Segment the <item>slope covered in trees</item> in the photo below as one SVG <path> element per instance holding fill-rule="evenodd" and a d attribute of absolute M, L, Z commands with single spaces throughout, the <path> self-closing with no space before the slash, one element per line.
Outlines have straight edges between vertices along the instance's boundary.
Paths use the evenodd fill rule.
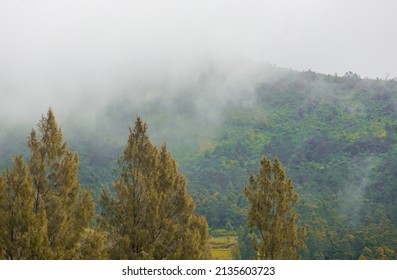
<path fill-rule="evenodd" d="M 311 72 L 298 72 L 288 71 L 277 80 L 261 84 L 256 91 L 256 103 L 248 108 L 234 106 L 225 112 L 225 121 L 211 145 L 186 164 L 185 173 L 196 192 L 198 211 L 207 215 L 210 227 L 225 226 L 228 220 L 238 226 L 246 206 L 241 198 L 241 186 L 248 184 L 243 180 L 256 171 L 257 155 L 264 154 L 271 158 L 277 156 L 285 167 L 288 175 L 292 180 L 300 197 L 296 210 L 301 222 L 309 229 L 305 241 L 308 249 L 301 252 L 304 258 L 356 259 L 361 258 L 394 258 L 396 250 L 396 215 L 397 179 L 395 170 L 397 130 L 397 81 L 360 79 L 357 75 L 348 74 L 344 77 L 322 75 Z M 211 198 L 228 196 L 224 203 Z M 217 209 L 227 209 L 226 215 Z"/>
<path fill-rule="evenodd" d="M 196 204 L 196 213 L 204 215 L 210 228 L 223 228 L 228 226 L 246 234 L 248 203 L 243 194 L 243 187 L 249 184 L 249 175 L 258 173 L 258 161 L 263 154 L 270 159 L 278 157 L 292 181 L 299 199 L 295 207 L 297 223 L 308 230 L 304 240 L 308 248 L 299 252 L 302 258 L 321 259 L 395 258 L 397 245 L 397 81 L 364 79 L 353 73 L 348 73 L 343 77 L 318 74 L 311 71 L 301 72 L 276 68 L 264 74 L 253 86 L 254 90 L 233 93 L 233 100 L 224 92 L 214 100 L 205 88 L 219 81 L 213 70 L 202 81 L 203 85 L 196 84 L 168 97 L 166 93 L 135 104 L 133 98 L 113 99 L 105 110 L 97 113 L 103 116 L 97 125 L 78 126 L 63 122 L 64 130 L 68 132 L 68 144 L 79 153 L 79 177 L 82 188 L 91 188 L 95 202 L 99 202 L 102 188 L 108 189 L 117 178 L 117 174 L 112 173 L 127 135 L 125 129 L 134 115 L 140 113 L 149 124 L 150 134 L 157 144 L 165 141 L 187 179 L 187 187 Z M 17 130 L 3 124 L 2 128 L 0 158 L 1 169 L 12 164 L 9 155 L 29 155 Z M 239 236 L 238 240 L 248 240 L 243 236 Z"/>

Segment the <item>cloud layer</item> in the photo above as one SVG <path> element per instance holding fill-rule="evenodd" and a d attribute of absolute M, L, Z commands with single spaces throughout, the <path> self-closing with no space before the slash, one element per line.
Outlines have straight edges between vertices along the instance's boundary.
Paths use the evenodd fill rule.
<path fill-rule="evenodd" d="M 62 0 L 58 1 L 42 0 L 16 0 L 0 2 L 0 75 L 1 119 L 36 119 L 51 106 L 61 115 L 85 111 L 87 115 L 92 115 L 92 110 L 101 110 L 113 97 L 130 92 L 137 101 L 149 98 L 164 86 L 173 89 L 180 88 L 194 80 L 213 64 L 224 71 L 225 80 L 229 82 L 241 77 L 240 85 L 251 81 L 256 68 L 266 62 L 294 69 L 343 74 L 348 71 L 371 77 L 397 76 L 397 69 L 394 63 L 397 59 L 397 40 L 393 32 L 397 22 L 394 12 L 397 8 L 394 1 L 327 1 L 287 1 L 225 1 L 184 1 Z M 232 82 L 216 86 L 218 94 L 225 94 Z"/>

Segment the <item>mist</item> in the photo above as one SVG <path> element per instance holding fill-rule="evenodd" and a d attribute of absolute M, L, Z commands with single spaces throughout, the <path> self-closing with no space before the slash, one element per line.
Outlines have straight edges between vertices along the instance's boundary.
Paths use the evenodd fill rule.
<path fill-rule="evenodd" d="M 76 123 L 83 122 L 96 123 L 101 121 L 108 106 L 116 100 L 127 100 L 135 104 L 136 112 L 131 112 L 132 117 L 138 113 L 141 105 L 154 100 L 160 100 L 172 108 L 172 100 L 186 92 L 195 94 L 193 107 L 203 112 L 203 116 L 213 123 L 219 121 L 223 105 L 229 102 L 248 104 L 253 101 L 251 95 L 256 85 L 271 76 L 266 65 L 273 65 L 300 70 L 311 70 L 324 73 L 341 75 L 350 70 L 364 77 L 397 77 L 397 70 L 394 63 L 397 59 L 397 39 L 391 35 L 397 23 L 394 13 L 397 5 L 392 1 L 309 1 L 215 1 L 124 1 L 90 0 L 82 1 L 16 0 L 0 2 L 0 72 L 1 122 L 28 122 L 31 126 L 51 106 L 61 122 L 74 118 Z"/>
<path fill-rule="evenodd" d="M 365 206 L 365 196 L 371 183 L 372 178 L 371 177 L 373 171 L 375 167 L 378 163 L 379 159 L 374 156 L 366 156 L 368 157 L 355 158 L 353 165 L 349 167 L 348 173 L 348 177 L 346 180 L 346 184 L 341 190 L 338 196 L 340 203 L 339 215 L 347 222 L 349 222 L 350 225 L 355 226 L 359 223 L 362 212 Z"/>
<path fill-rule="evenodd" d="M 395 36 L 397 1 L 387 0 L 368 1 L 316 0 L 200 0 L 196 1 L 168 0 L 0 0 L 0 171 L 11 170 L 13 157 L 20 155 L 30 162 L 31 152 L 26 144 L 31 131 L 51 107 L 69 149 L 78 155 L 80 187 L 91 190 L 98 207 L 102 190 L 110 190 L 120 173 L 117 160 L 122 154 L 137 115 L 148 125 L 148 135 L 156 146 L 165 143 L 186 179 L 197 213 L 207 218 L 211 235 L 218 229 L 230 232 L 230 236 L 221 236 L 231 244 L 218 249 L 238 252 L 237 228 L 247 225 L 248 201 L 244 199 L 243 187 L 249 185 L 250 175 L 257 173 L 261 157 L 278 158 L 295 187 L 301 201 L 296 204 L 297 221 L 308 229 L 308 247 L 303 258 L 374 258 L 379 249 L 389 252 L 389 258 L 395 258 L 397 234 L 397 163 L 397 36 Z"/>

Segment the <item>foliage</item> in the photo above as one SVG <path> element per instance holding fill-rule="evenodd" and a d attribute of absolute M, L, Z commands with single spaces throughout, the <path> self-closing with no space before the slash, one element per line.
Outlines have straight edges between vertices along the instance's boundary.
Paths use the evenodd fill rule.
<path fill-rule="evenodd" d="M 104 258 L 106 253 L 99 239 L 100 234 L 96 233 L 94 229 L 88 230 L 89 224 L 94 214 L 94 203 L 88 190 L 81 193 L 77 175 L 78 158 L 76 154 L 69 151 L 61 131 L 57 126 L 53 112 L 49 109 L 47 117 L 43 117 L 38 126 L 39 134 L 33 129 L 30 135 L 28 145 L 31 152 L 27 168 L 21 156 L 15 158 L 13 170 L 4 172 L 2 178 L 3 192 L 0 196 L 2 219 L 0 226 L 2 234 L 1 239 L 4 247 L 0 252 L 5 252 L 4 258 L 11 259 L 69 259 Z"/>
<path fill-rule="evenodd" d="M 94 203 L 88 190 L 80 193 L 80 187 L 78 179 L 78 158 L 77 154 L 69 151 L 67 145 L 63 140 L 63 136 L 60 128 L 58 128 L 54 115 L 50 108 L 46 117 L 42 118 L 38 126 L 39 134 L 34 130 L 31 132 L 28 143 L 31 154 L 29 161 L 29 170 L 32 178 L 34 202 L 34 212 L 38 213 L 42 207 L 45 211 L 47 220 L 48 254 L 45 258 L 58 259 L 63 259 L 86 258 L 84 250 L 91 250 L 92 245 L 90 241 L 96 241 L 87 237 L 87 229 L 94 214 Z M 97 257 L 103 254 L 98 252 Z M 87 242 L 89 246 L 85 246 Z"/>
<path fill-rule="evenodd" d="M 126 95 L 124 99 L 109 101 L 109 106 L 98 113 L 98 126 L 93 126 L 80 121 L 65 122 L 63 127 L 69 137 L 67 142 L 79 155 L 79 181 L 83 189 L 90 189 L 100 211 L 99 201 L 102 188 L 114 193 L 111 186 L 118 176 L 112 170 L 117 166 L 116 161 L 128 132 L 124 130 L 133 114 L 142 114 L 151 125 L 150 133 L 155 143 L 168 142 L 168 147 L 178 161 L 181 170 L 189 183 L 187 187 L 196 204 L 196 213 L 205 216 L 211 229 L 224 228 L 230 224 L 234 229 L 246 224 L 248 203 L 243 194 L 242 187 L 248 184 L 247 177 L 257 171 L 257 157 L 264 154 L 270 158 L 278 157 L 292 181 L 300 198 L 294 207 L 301 223 L 308 229 L 304 240 L 308 250 L 298 250 L 303 259 L 345 259 L 376 258 L 382 254 L 375 253 L 380 246 L 387 258 L 395 258 L 397 234 L 397 151 L 397 82 L 393 80 L 371 80 L 349 72 L 344 76 L 324 75 L 308 71 L 303 72 L 274 68 L 263 74 L 263 79 L 251 87 L 256 89 L 239 95 L 235 93 L 235 100 L 215 103 L 211 98 L 204 98 L 199 87 L 189 87 L 171 97 L 165 95 L 138 103 Z M 24 143 L 26 127 L 2 121 L 0 125 L 0 170 L 13 164 L 10 155 L 22 154 L 26 160 L 31 156 Z M 217 112 L 211 112 L 210 108 L 215 108 Z"/>
<path fill-rule="evenodd" d="M 23 259 L 40 259 L 45 258 L 48 252 L 47 223 L 45 213 L 41 207 L 37 212 L 32 211 L 34 206 L 34 200 L 32 184 L 32 179 L 22 157 L 15 157 L 12 170 L 6 169 L 0 177 L 0 259 L 20 260 Z"/>
<path fill-rule="evenodd" d="M 250 185 L 244 188 L 244 192 L 250 204 L 248 215 L 248 224 L 251 229 L 256 229 L 259 233 L 259 244 L 256 237 L 253 238 L 253 245 L 260 259 L 299 259 L 298 249 L 304 247 L 304 243 L 302 237 L 305 229 L 298 229 L 296 222 L 296 215 L 292 205 L 297 202 L 298 196 L 294 190 L 293 185 L 291 180 L 286 178 L 285 171 L 276 157 L 273 164 L 264 156 L 261 161 L 259 175 L 250 177 Z"/>
<path fill-rule="evenodd" d="M 138 116 L 134 129 L 130 129 L 129 138 L 122 155 L 118 161 L 120 172 L 118 179 L 114 182 L 115 197 L 104 192 L 101 199 L 103 210 L 101 224 L 104 229 L 109 232 L 110 256 L 113 259 L 209 259 L 208 234 L 207 224 L 204 217 L 194 215 L 194 203 L 186 190 L 186 179 L 178 170 L 177 165 L 164 144 L 158 150 L 151 142 L 147 133 L 147 127 Z"/>
<path fill-rule="evenodd" d="M 288 71 L 273 81 L 261 83 L 256 92 L 256 102 L 249 107 L 235 106 L 225 110 L 224 116 L 225 120 L 212 141 L 212 149 L 181 163 L 198 203 L 198 212 L 206 214 L 210 227 L 224 227 L 227 220 L 238 225 L 244 225 L 247 203 L 240 198 L 242 185 L 247 185 L 243 179 L 255 171 L 257 154 L 281 158 L 300 198 L 295 207 L 301 223 L 308 229 L 305 241 L 308 250 L 298 250 L 304 259 L 358 259 L 371 236 L 376 239 L 378 248 L 383 243 L 394 253 L 397 249 L 394 242 L 397 238 L 396 208 L 397 186 L 396 170 L 397 110 L 397 81 L 358 79 L 352 80 L 348 77 L 337 77 L 313 73 Z M 388 229 L 387 240 L 382 239 L 380 231 L 369 232 L 364 229 L 379 228 L 379 223 Z M 224 168 L 226 162 L 238 162 L 239 168 L 234 171 Z M 354 236 L 354 246 L 347 246 L 346 235 Z M 218 196 L 218 202 L 208 203 Z"/>
<path fill-rule="evenodd" d="M 249 260 L 253 260 L 257 259 L 257 253 L 254 249 L 254 246 L 253 241 L 255 237 L 251 232 L 250 234 L 249 228 L 246 226 L 240 226 L 238 232 L 237 244 L 236 245 L 233 252 L 234 258 L 235 259 Z"/>

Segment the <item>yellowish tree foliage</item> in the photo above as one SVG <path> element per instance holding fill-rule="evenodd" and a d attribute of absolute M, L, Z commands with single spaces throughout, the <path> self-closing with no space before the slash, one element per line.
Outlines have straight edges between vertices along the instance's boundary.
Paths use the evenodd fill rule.
<path fill-rule="evenodd" d="M 0 177 L 0 259 L 20 260 L 23 259 L 40 259 L 45 257 L 47 253 L 47 243 L 48 245 L 46 219 L 44 209 L 39 208 L 37 212 L 33 212 L 33 208 L 34 204 L 32 182 L 30 175 L 22 157 L 15 157 L 12 170 L 5 170 Z"/>
<path fill-rule="evenodd" d="M 296 215 L 293 208 L 293 204 L 297 201 L 298 197 L 295 191 L 291 180 L 286 178 L 286 174 L 277 157 L 272 164 L 266 157 L 262 157 L 259 174 L 255 176 L 251 175 L 250 180 L 250 185 L 244 188 L 244 192 L 250 204 L 248 215 L 248 222 L 250 228 L 259 233 L 259 238 L 253 238 L 254 247 L 260 259 L 274 259 L 278 260 L 289 259 L 299 259 L 298 248 L 304 247 L 304 243 L 301 238 L 304 233 L 304 228 L 298 230 L 296 222 Z"/>
<path fill-rule="evenodd" d="M 48 245 L 49 249 L 46 258 L 57 259 L 73 259 L 80 258 L 84 259 L 89 257 L 100 258 L 105 256 L 104 251 L 93 254 L 92 249 L 98 244 L 92 244 L 99 236 L 93 238 L 92 233 L 88 230 L 89 224 L 94 214 L 94 203 L 88 191 L 81 192 L 78 177 L 78 157 L 76 153 L 70 152 L 66 144 L 63 140 L 62 131 L 58 126 L 51 108 L 46 117 L 43 116 L 38 126 L 38 133 L 33 129 L 27 143 L 31 151 L 31 156 L 29 160 L 29 169 L 33 185 L 33 189 L 34 213 L 40 212 L 41 207 L 45 209 L 47 221 L 47 225 Z M 91 251 L 86 257 L 85 250 Z"/>
<path fill-rule="evenodd" d="M 208 233 L 208 227 L 205 218 L 194 215 L 195 204 L 186 190 L 186 179 L 178 170 L 176 162 L 171 156 L 165 145 L 159 149 L 151 143 L 147 131 L 147 126 L 138 116 L 134 129 L 130 129 L 129 138 L 122 155 L 118 161 L 120 172 L 119 176 L 113 186 L 115 191 L 114 197 L 104 192 L 101 199 L 103 211 L 101 222 L 102 227 L 109 232 L 109 254 L 112 259 L 204 259 L 209 258 Z"/>

